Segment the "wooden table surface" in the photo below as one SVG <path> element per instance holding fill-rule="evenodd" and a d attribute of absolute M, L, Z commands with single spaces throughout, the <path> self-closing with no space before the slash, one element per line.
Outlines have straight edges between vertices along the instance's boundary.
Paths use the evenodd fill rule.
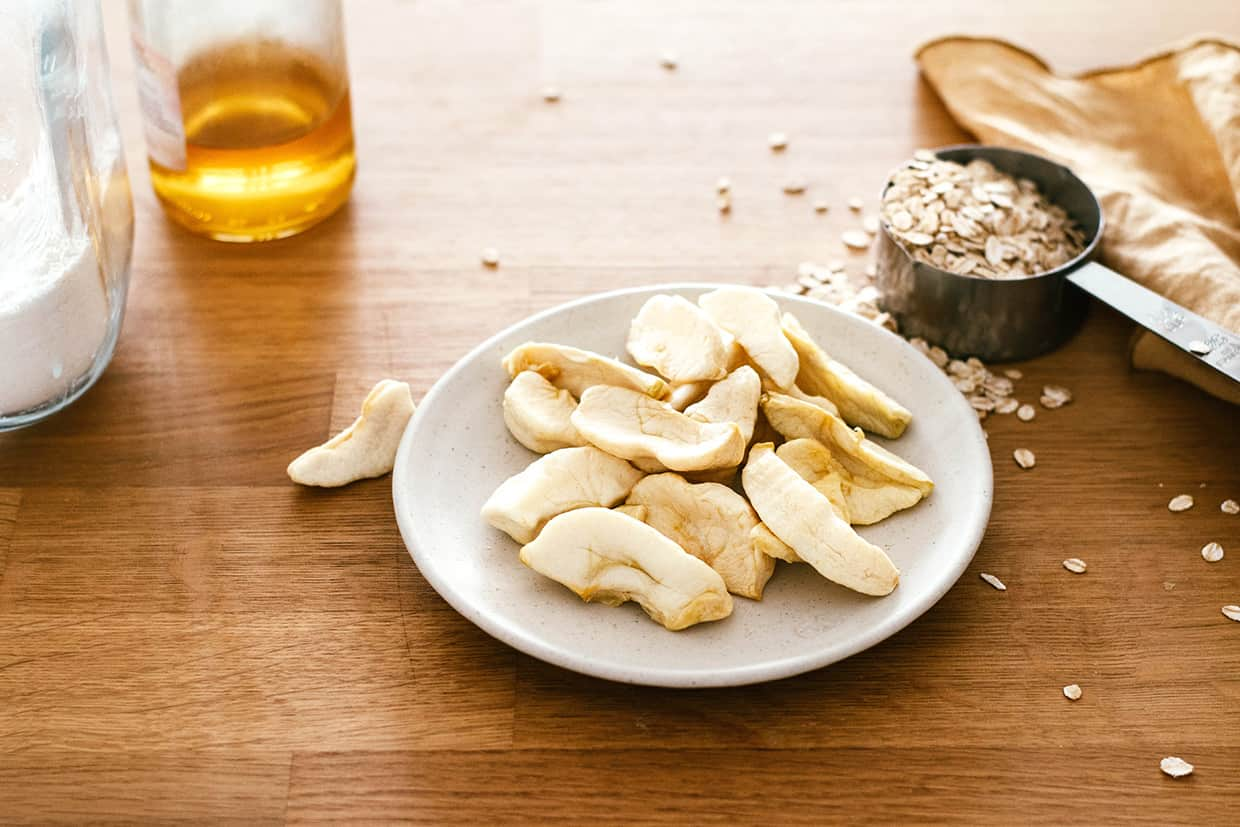
<path fill-rule="evenodd" d="M 848 196 L 872 198 L 887 169 L 917 147 L 963 139 L 909 58 L 922 39 L 959 30 L 1010 37 L 1068 71 L 1132 60 L 1173 38 L 1202 29 L 1240 36 L 1233 0 L 911 4 L 888 2 L 647 2 L 353 2 L 347 10 L 360 170 L 350 206 L 316 230 L 285 242 L 238 247 L 193 238 L 165 222 L 149 191 L 120 3 L 107 4 L 114 74 L 135 193 L 137 240 L 128 313 L 116 359 L 100 383 L 70 410 L 35 428 L 0 436 L 0 821 L 416 819 L 435 822 L 663 820 L 670 823 L 892 821 L 1225 823 L 1240 809 L 1240 630 L 1219 608 L 1240 601 L 1240 519 L 1220 513 L 1220 500 L 1240 496 L 1238 411 L 1164 376 L 1130 372 L 1123 353 L 1130 326 L 1096 306 L 1084 331 L 1061 352 L 1024 364 L 1023 396 L 1051 381 L 1074 389 L 1077 401 L 1026 424 L 1008 416 L 988 420 L 997 486 L 992 521 L 975 561 L 955 588 L 919 621 L 883 644 L 825 670 L 770 684 L 729 690 L 673 691 L 610 684 L 552 668 L 494 641 L 451 610 L 420 577 L 397 534 L 387 478 L 322 493 L 289 484 L 286 462 L 352 419 L 366 388 L 383 376 L 409 380 L 417 397 L 475 342 L 532 312 L 595 290 L 671 280 L 789 281 L 799 261 L 841 258 Z M 735 181 L 734 214 L 715 212 L 713 184 L 724 173 Z M 1196 764 L 1192 777 L 1173 781 L 1158 770 L 1168 754 Z M 1037 469 L 1021 472 L 1009 458 L 1017 446 L 1036 451 Z M 790 198 L 779 187 L 793 174 L 811 181 L 810 194 Z M 1211 566 L 1198 553 L 1207 540 L 1223 542 L 1229 556 Z M 1170 514 L 1167 499 L 1184 491 L 1198 498 L 1192 512 Z M 771 154 L 765 136 L 778 129 L 792 136 L 787 153 Z M 498 271 L 478 264 L 485 246 L 502 251 Z M 1060 568 L 1069 555 L 1089 561 L 1084 577 Z M 1010 587 L 1000 594 L 977 578 L 993 571 Z M 675 73 L 658 66 L 665 48 L 682 57 Z M 540 100 L 547 82 L 564 90 L 558 106 Z M 1085 696 L 1071 704 L 1060 688 L 1075 681 Z M 820 196 L 833 204 L 825 217 L 809 207 Z"/>

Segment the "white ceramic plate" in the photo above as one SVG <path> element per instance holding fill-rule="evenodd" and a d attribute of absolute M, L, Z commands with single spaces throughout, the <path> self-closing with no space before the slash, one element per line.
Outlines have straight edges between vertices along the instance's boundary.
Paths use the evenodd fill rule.
<path fill-rule="evenodd" d="M 632 603 L 616 608 L 584 603 L 566 588 L 527 569 L 518 561 L 518 544 L 480 519 L 479 510 L 494 488 L 537 458 L 509 435 L 502 420 L 501 397 L 509 380 L 500 360 L 512 348 L 530 339 L 563 343 L 611 355 L 623 354 L 629 322 L 649 295 L 674 292 L 692 299 L 716 285 L 680 284 L 620 291 L 595 296 L 544 311 L 494 336 L 463 358 L 436 383 L 420 404 L 403 437 L 393 475 L 395 511 L 403 537 L 421 574 L 455 609 L 491 635 L 528 654 L 575 671 L 622 682 L 681 687 L 738 685 L 787 677 L 830 664 L 877 644 L 914 620 L 941 598 L 965 570 L 982 538 L 991 507 L 992 473 L 989 452 L 974 412 L 941 372 L 900 338 L 865 321 L 809 300 L 777 296 L 784 309 L 792 310 L 827 351 L 903 403 L 914 413 L 913 423 L 898 441 L 880 441 L 927 472 L 937 484 L 930 498 L 859 533 L 886 550 L 902 572 L 899 587 L 883 599 L 861 596 L 824 579 L 808 566 L 779 563 L 760 603 L 737 597 L 731 617 L 678 632 L 665 631 Z"/>

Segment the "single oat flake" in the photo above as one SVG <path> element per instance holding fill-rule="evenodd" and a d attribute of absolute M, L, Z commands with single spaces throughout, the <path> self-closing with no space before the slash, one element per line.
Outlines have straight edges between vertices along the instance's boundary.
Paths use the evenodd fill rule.
<path fill-rule="evenodd" d="M 1194 768 L 1191 764 L 1178 757 L 1171 756 L 1163 758 L 1160 762 L 1160 768 L 1162 772 L 1171 777 L 1176 778 L 1186 776 L 1192 773 Z"/>
<path fill-rule="evenodd" d="M 1191 509 L 1194 505 L 1194 498 L 1188 494 L 1182 494 L 1174 497 L 1168 503 L 1168 509 L 1173 512 L 1182 512 Z"/>
<path fill-rule="evenodd" d="M 561 94 L 558 88 L 552 86 L 548 86 L 543 89 L 542 96 L 545 101 L 551 103 L 559 102 L 561 98 Z"/>
<path fill-rule="evenodd" d="M 669 71 L 674 70 L 678 67 L 678 57 L 675 52 L 667 51 L 661 56 L 660 65 Z"/>
<path fill-rule="evenodd" d="M 792 195 L 800 194 L 804 193 L 807 187 L 807 183 L 801 179 L 792 179 L 784 183 L 783 188 L 784 193 Z"/>
<path fill-rule="evenodd" d="M 772 151 L 782 151 L 788 146 L 789 140 L 787 134 L 782 132 L 772 132 L 768 137 L 768 143 Z"/>
<path fill-rule="evenodd" d="M 847 205 L 850 210 L 854 212 L 860 212 L 864 207 L 864 203 L 862 199 L 854 196 L 848 200 Z"/>
<path fill-rule="evenodd" d="M 724 192 L 717 197 L 717 207 L 720 213 L 728 214 L 731 210 L 732 204 L 730 193 Z"/>
<path fill-rule="evenodd" d="M 1019 466 L 1024 469 L 1030 469 L 1034 467 L 1036 463 L 1036 458 L 1031 450 L 1023 449 L 1016 449 L 1013 453 L 1014 459 Z"/>
<path fill-rule="evenodd" d="M 1007 587 L 998 577 L 988 573 L 982 572 L 979 576 L 984 581 L 997 590 L 1002 591 L 1006 591 Z"/>
<path fill-rule="evenodd" d="M 842 233 L 841 238 L 844 244 L 851 249 L 858 250 L 863 250 L 868 248 L 871 242 L 870 236 L 862 230 L 849 230 Z"/>
<path fill-rule="evenodd" d="M 716 186 L 717 192 L 721 194 L 728 193 L 731 188 L 731 182 L 729 178 L 725 176 L 722 176 L 717 179 Z"/>
<path fill-rule="evenodd" d="M 1240 622 L 1240 605 L 1229 604 L 1222 607 L 1221 611 L 1224 616 L 1233 621 Z"/>
<path fill-rule="evenodd" d="M 1066 387 L 1053 385 L 1046 385 L 1043 389 L 1043 398 L 1051 400 L 1055 403 L 1052 407 L 1057 407 L 1072 401 L 1072 393 Z"/>
<path fill-rule="evenodd" d="M 1076 684 L 1069 684 L 1071 685 L 1064 686 L 1062 690 L 1065 697 L 1072 701 L 1079 700 L 1082 696 L 1082 690 L 1080 686 Z"/>
<path fill-rule="evenodd" d="M 1233 499 L 1226 499 L 1220 505 L 1220 510 L 1224 513 L 1231 515 L 1240 514 L 1240 503 Z"/>
<path fill-rule="evenodd" d="M 1069 558 L 1064 560 L 1062 564 L 1064 568 L 1074 573 L 1084 573 L 1087 569 L 1087 564 L 1079 558 Z"/>
<path fill-rule="evenodd" d="M 1223 559 L 1224 555 L 1224 549 L 1218 542 L 1210 542 L 1201 548 L 1201 556 L 1208 562 L 1217 562 Z"/>
<path fill-rule="evenodd" d="M 499 252 L 494 248 L 487 247 L 481 252 L 481 260 L 484 265 L 491 268 L 497 267 L 499 263 Z"/>
<path fill-rule="evenodd" d="M 1011 397 L 1007 397 L 996 402 L 994 412 L 1001 414 L 1010 414 L 1018 410 L 1019 406 L 1019 401 Z"/>
<path fill-rule="evenodd" d="M 829 209 L 829 203 L 824 200 L 818 200 L 813 203 L 814 212 L 821 213 L 826 213 Z"/>
<path fill-rule="evenodd" d="M 1017 417 L 1022 421 L 1028 422 L 1034 419 L 1036 415 L 1036 410 L 1031 404 L 1023 404 L 1018 407 L 1016 413 Z"/>

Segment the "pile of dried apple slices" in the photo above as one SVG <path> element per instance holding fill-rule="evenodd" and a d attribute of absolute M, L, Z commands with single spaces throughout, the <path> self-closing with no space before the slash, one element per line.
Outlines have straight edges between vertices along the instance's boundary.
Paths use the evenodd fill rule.
<path fill-rule="evenodd" d="M 503 398 L 503 416 L 510 433 L 525 447 L 544 455 L 497 487 L 482 509 L 483 519 L 521 544 L 520 561 L 571 589 L 584 600 L 613 605 L 635 600 L 650 617 L 671 631 L 731 615 L 734 594 L 759 601 L 778 560 L 808 564 L 827 579 L 863 594 L 883 596 L 897 587 L 900 572 L 883 550 L 858 535 L 851 526 L 873 524 L 922 500 L 934 487 L 927 474 L 864 436 L 866 431 L 898 438 L 912 420 L 910 411 L 825 352 L 796 320 L 764 292 L 752 288 L 725 287 L 701 295 L 696 305 L 682 296 L 656 295 L 647 300 L 631 323 L 626 347 L 633 360 L 653 373 L 595 353 L 563 345 L 531 342 L 516 347 L 501 363 L 512 378 Z"/>

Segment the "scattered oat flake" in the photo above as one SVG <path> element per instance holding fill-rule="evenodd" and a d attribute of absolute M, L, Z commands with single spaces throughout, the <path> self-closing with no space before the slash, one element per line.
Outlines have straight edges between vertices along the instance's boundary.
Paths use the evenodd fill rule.
<path fill-rule="evenodd" d="M 1231 515 L 1240 514 L 1240 503 L 1233 499 L 1226 499 L 1220 505 L 1220 510 L 1224 513 Z"/>
<path fill-rule="evenodd" d="M 864 275 L 870 278 L 875 278 L 877 274 L 877 268 L 875 264 L 871 263 L 866 265 L 863 271 Z"/>
<path fill-rule="evenodd" d="M 1036 415 L 1036 410 L 1031 404 L 1023 404 L 1018 407 L 1016 413 L 1017 417 L 1022 421 L 1028 422 L 1034 419 Z"/>
<path fill-rule="evenodd" d="M 675 52 L 669 51 L 665 51 L 662 55 L 660 61 L 660 65 L 667 70 L 675 70 L 678 66 L 678 57 Z"/>
<path fill-rule="evenodd" d="M 995 405 L 994 412 L 1001 414 L 1010 414 L 1016 411 L 1019 406 L 1019 402 L 1013 398 L 1009 397 L 999 400 Z"/>
<path fill-rule="evenodd" d="M 1079 558 L 1069 558 L 1064 560 L 1062 564 L 1064 568 L 1074 573 L 1084 573 L 1087 569 L 1087 564 Z"/>
<path fill-rule="evenodd" d="M 868 248 L 871 242 L 870 236 L 864 230 L 848 230 L 841 233 L 841 238 L 844 244 L 851 249 L 862 250 Z"/>
<path fill-rule="evenodd" d="M 853 197 L 848 200 L 847 205 L 849 209 L 855 212 L 860 212 L 864 207 L 864 201 L 859 197 Z"/>
<path fill-rule="evenodd" d="M 807 187 L 807 185 L 805 181 L 801 179 L 793 179 L 784 183 L 783 188 L 784 193 L 794 195 L 804 193 Z"/>
<path fill-rule="evenodd" d="M 730 212 L 732 205 L 731 197 L 726 191 L 717 197 L 717 207 L 720 213 L 726 214 Z"/>
<path fill-rule="evenodd" d="M 1071 685 L 1064 686 L 1062 690 L 1065 697 L 1072 701 L 1075 701 L 1080 699 L 1082 695 L 1082 691 L 1080 686 L 1076 684 L 1069 684 Z"/>
<path fill-rule="evenodd" d="M 720 176 L 716 182 L 716 191 L 721 194 L 729 192 L 731 188 L 731 182 L 729 178 L 725 176 Z"/>
<path fill-rule="evenodd" d="M 1070 390 L 1062 386 L 1052 385 L 1046 385 L 1043 389 L 1041 401 L 1044 406 L 1050 408 L 1057 408 L 1072 401 L 1072 394 Z"/>
<path fill-rule="evenodd" d="M 548 86 L 543 88 L 542 95 L 545 102 L 554 103 L 560 101 L 561 97 L 561 93 L 559 89 L 553 86 Z"/>
<path fill-rule="evenodd" d="M 1194 504 L 1194 498 L 1188 494 L 1182 494 L 1174 497 L 1168 503 L 1168 509 L 1173 512 L 1182 512 L 1191 509 Z"/>
<path fill-rule="evenodd" d="M 1036 463 L 1036 458 L 1032 451 L 1023 448 L 1014 450 L 1013 455 L 1014 459 L 1019 466 L 1024 469 L 1029 469 L 1034 467 Z"/>
<path fill-rule="evenodd" d="M 1023 373 L 1018 369 L 1010 368 L 1003 371 L 1006 377 L 1012 380 L 1019 380 L 1023 377 Z"/>
<path fill-rule="evenodd" d="M 1207 355 L 1211 352 L 1212 348 L 1209 343 L 1199 340 L 1193 340 L 1188 343 L 1188 348 L 1190 352 L 1196 355 L 1203 356 Z"/>
<path fill-rule="evenodd" d="M 1164 581 L 1162 585 L 1165 591 L 1170 591 L 1174 590 L 1176 584 L 1171 581 Z"/>
<path fill-rule="evenodd" d="M 1006 591 L 1007 587 L 998 577 L 988 573 L 982 572 L 979 576 L 984 581 L 997 590 L 1002 591 Z"/>
<path fill-rule="evenodd" d="M 500 260 L 498 251 L 494 248 L 486 248 L 482 251 L 481 260 L 485 266 L 493 268 L 498 266 Z"/>
<path fill-rule="evenodd" d="M 1231 620 L 1240 622 L 1240 606 L 1232 604 L 1221 607 L 1222 614 Z"/>
<path fill-rule="evenodd" d="M 877 215 L 868 215 L 863 218 L 862 227 L 865 232 L 871 235 L 878 233 L 879 223 Z"/>
<path fill-rule="evenodd" d="M 782 132 L 772 132 L 768 137 L 768 144 L 773 151 L 782 151 L 788 146 L 789 140 L 787 134 Z"/>
<path fill-rule="evenodd" d="M 818 200 L 813 203 L 814 210 L 819 213 L 826 213 L 829 209 L 829 203 L 824 200 Z"/>
<path fill-rule="evenodd" d="M 1194 768 L 1191 764 L 1178 757 L 1171 756 L 1163 758 L 1160 762 L 1160 768 L 1163 773 L 1171 777 L 1176 778 L 1186 776 L 1192 773 Z"/>
<path fill-rule="evenodd" d="M 1224 549 L 1218 542 L 1210 542 L 1201 548 L 1201 556 L 1208 562 L 1217 562 L 1223 559 L 1224 555 Z"/>

